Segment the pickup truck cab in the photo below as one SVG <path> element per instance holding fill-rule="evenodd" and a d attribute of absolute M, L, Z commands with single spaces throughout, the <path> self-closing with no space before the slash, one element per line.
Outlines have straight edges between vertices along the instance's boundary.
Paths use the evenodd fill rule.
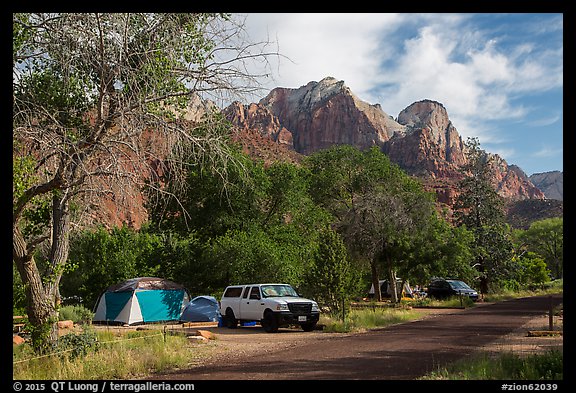
<path fill-rule="evenodd" d="M 236 328 L 239 322 L 249 322 L 256 321 L 260 323 L 266 332 L 276 332 L 280 326 L 299 325 L 305 331 L 313 331 L 318 321 L 320 312 L 318 305 L 315 301 L 301 297 L 289 284 L 271 283 L 265 284 L 233 285 L 226 288 L 220 302 L 220 309 L 223 325 L 229 328 Z"/>

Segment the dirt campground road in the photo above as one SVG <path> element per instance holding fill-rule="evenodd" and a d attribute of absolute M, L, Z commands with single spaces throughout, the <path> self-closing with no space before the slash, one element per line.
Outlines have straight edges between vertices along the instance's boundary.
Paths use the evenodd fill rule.
<path fill-rule="evenodd" d="M 206 355 L 192 368 L 150 377 L 159 380 L 413 380 L 454 361 L 503 342 L 503 338 L 512 336 L 522 328 L 547 329 L 548 313 L 552 302 L 554 307 L 563 302 L 560 295 L 531 297 L 483 305 L 467 309 L 444 310 L 425 316 L 419 320 L 361 333 L 350 334 L 313 332 L 306 333 L 295 329 L 281 329 L 277 334 L 266 334 L 260 326 L 229 329 L 214 327 L 209 329 L 219 337 L 205 347 Z M 562 336 L 559 337 L 551 344 L 562 347 Z M 543 347 L 549 344 L 544 337 Z"/>

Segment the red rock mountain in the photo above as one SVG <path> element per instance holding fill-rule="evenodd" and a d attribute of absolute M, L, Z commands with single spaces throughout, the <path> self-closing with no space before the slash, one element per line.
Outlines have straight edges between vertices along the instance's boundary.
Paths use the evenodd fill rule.
<path fill-rule="evenodd" d="M 338 144 L 350 144 L 363 149 L 375 145 L 381 145 L 397 132 L 401 132 L 406 128 L 399 124 L 390 116 L 383 112 L 379 104 L 371 105 L 357 98 L 344 83 L 328 76 L 319 82 L 311 82 L 299 89 L 277 88 L 273 90 L 259 102 L 279 119 L 281 124 L 293 134 L 295 150 L 302 154 L 306 154 Z"/>
<path fill-rule="evenodd" d="M 400 112 L 396 120 L 382 110 L 379 104 L 371 105 L 357 98 L 343 82 L 328 76 L 319 82 L 311 82 L 299 88 L 275 88 L 257 104 L 243 105 L 236 102 L 224 110 L 225 116 L 242 132 L 253 131 L 290 150 L 306 155 L 334 145 L 349 144 L 364 149 L 376 144 L 395 163 L 411 174 L 423 179 L 426 186 L 436 191 L 440 201 L 451 205 L 457 195 L 456 182 L 461 176 L 458 168 L 466 162 L 465 145 L 442 104 L 431 100 L 423 100 L 412 104 Z M 508 165 L 505 160 L 497 155 L 488 153 L 497 167 L 494 182 L 499 194 L 510 200 L 543 199 L 544 195 L 528 178 L 520 168 Z M 242 136 L 238 134 L 237 139 L 242 140 Z"/>
<path fill-rule="evenodd" d="M 305 155 L 338 144 L 350 144 L 362 149 L 376 145 L 397 164 L 409 173 L 422 179 L 427 188 L 436 192 L 439 201 L 451 206 L 458 194 L 457 181 L 460 175 L 458 168 L 466 161 L 464 144 L 458 132 L 449 119 L 448 113 L 442 104 L 429 100 L 415 102 L 402 111 L 396 120 L 382 110 L 379 104 L 370 105 L 356 97 L 342 81 L 329 77 L 317 82 L 311 82 L 299 88 L 275 88 L 258 103 L 244 104 L 236 102 L 221 111 L 234 126 L 233 138 L 242 144 L 245 152 L 266 162 L 281 160 L 297 162 Z M 139 188 L 116 192 L 117 197 L 104 198 L 88 209 L 92 221 L 111 226 L 129 225 L 138 228 L 148 217 Z M 500 194 L 512 201 L 543 199 L 544 195 L 517 166 L 507 164 L 500 156 L 492 155 L 498 169 L 494 181 Z M 194 123 L 210 108 L 214 109 L 214 105 L 203 103 L 199 99 L 191 102 L 185 120 Z M 149 169 L 153 172 L 159 171 L 161 166 L 158 162 L 150 162 Z M 141 170 L 143 181 L 155 175 L 147 170 Z M 147 141 L 161 145 L 165 142 Z"/>

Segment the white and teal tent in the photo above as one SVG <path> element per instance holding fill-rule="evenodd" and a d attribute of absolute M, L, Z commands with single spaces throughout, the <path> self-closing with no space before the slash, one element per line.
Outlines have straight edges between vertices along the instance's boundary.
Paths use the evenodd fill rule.
<path fill-rule="evenodd" d="M 171 321 L 178 321 L 184 309 L 189 304 L 189 295 L 183 286 L 169 280 L 155 277 L 139 277 L 108 287 L 100 297 L 97 303 L 93 322 L 132 324 Z"/>

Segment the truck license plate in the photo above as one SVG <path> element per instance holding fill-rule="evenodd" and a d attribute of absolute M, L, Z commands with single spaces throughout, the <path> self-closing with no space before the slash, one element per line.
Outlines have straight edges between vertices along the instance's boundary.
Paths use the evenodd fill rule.
<path fill-rule="evenodd" d="M 298 321 L 301 322 L 306 321 L 307 319 L 307 317 L 305 316 L 298 316 Z"/>

